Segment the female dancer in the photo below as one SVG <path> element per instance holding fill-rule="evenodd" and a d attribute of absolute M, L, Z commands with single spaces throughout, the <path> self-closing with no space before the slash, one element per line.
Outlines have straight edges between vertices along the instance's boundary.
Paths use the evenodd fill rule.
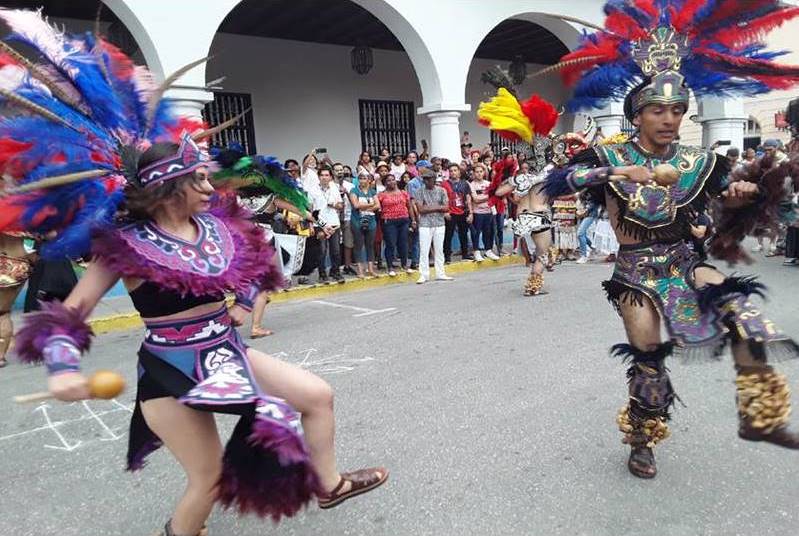
<path fill-rule="evenodd" d="M 274 289 L 282 278 L 269 260 L 273 252 L 260 229 L 251 223 L 232 197 L 218 200 L 209 181 L 210 157 L 195 142 L 219 131 L 174 116 L 169 102 L 159 99 L 177 75 L 155 89 L 119 50 L 95 36 L 69 37 L 51 30 L 36 13 L 0 11 L 0 15 L 15 33 L 32 36 L 41 60 L 59 68 L 42 70 L 20 58 L 1 68 L 27 71 L 17 87 L 11 77 L 2 77 L 11 110 L 22 108 L 26 113 L 8 116 L 0 125 L 0 136 L 6 144 L 0 167 L 28 192 L 4 198 L 4 210 L 16 210 L 18 217 L 0 220 L 8 231 L 15 226 L 37 233 L 59 232 L 42 254 L 92 255 L 93 262 L 66 302 L 45 304 L 42 311 L 29 316 L 18 336 L 19 357 L 28 362 L 44 362 L 50 375 L 49 390 L 60 400 L 81 400 L 92 396 L 79 369 L 79 356 L 90 348 L 92 332 L 85 319 L 106 291 L 121 277 L 147 327 L 139 355 L 139 382 L 130 431 L 128 469 L 140 469 L 147 455 L 165 444 L 186 472 L 188 485 L 163 533 L 198 535 L 215 502 L 276 520 L 294 514 L 315 495 L 324 509 L 383 484 L 389 474 L 382 468 L 339 474 L 335 463 L 332 391 L 326 383 L 308 372 L 246 347 L 234 327 L 241 324 L 259 291 Z M 240 415 L 240 419 L 225 448 L 221 447 L 213 412 Z M 228 311 L 223 301 L 226 292 L 236 293 L 236 304 Z"/>

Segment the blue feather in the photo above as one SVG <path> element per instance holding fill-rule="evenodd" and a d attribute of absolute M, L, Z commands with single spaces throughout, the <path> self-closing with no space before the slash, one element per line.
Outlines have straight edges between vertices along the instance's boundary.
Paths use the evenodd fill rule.
<path fill-rule="evenodd" d="M 613 100 L 621 100 L 640 78 L 640 69 L 630 58 L 625 61 L 602 65 L 585 74 L 575 87 L 573 97 L 566 103 L 566 109 L 571 112 L 577 111 L 582 109 L 601 108 Z"/>

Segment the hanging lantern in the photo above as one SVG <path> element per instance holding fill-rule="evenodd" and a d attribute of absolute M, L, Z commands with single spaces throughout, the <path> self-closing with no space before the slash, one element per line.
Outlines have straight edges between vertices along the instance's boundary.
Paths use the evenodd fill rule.
<path fill-rule="evenodd" d="M 373 56 L 372 49 L 366 46 L 357 46 L 351 50 L 351 65 L 353 70 L 360 75 L 364 75 L 368 73 L 373 66 Z"/>
<path fill-rule="evenodd" d="M 519 85 L 523 83 L 526 78 L 527 74 L 527 68 L 522 55 L 516 55 L 512 61 L 509 66 L 509 74 L 512 81 L 515 85 Z"/>

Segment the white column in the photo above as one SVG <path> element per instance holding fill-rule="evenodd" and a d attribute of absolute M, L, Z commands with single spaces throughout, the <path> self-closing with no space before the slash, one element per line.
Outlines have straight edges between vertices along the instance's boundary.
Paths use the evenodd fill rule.
<path fill-rule="evenodd" d="M 619 102 L 612 102 L 606 107 L 600 110 L 593 116 L 596 123 L 597 129 L 601 128 L 602 134 L 606 137 L 612 136 L 621 132 L 623 119 L 624 120 L 623 103 Z"/>
<path fill-rule="evenodd" d="M 698 100 L 699 121 L 702 125 L 702 143 L 705 148 L 720 140 L 729 140 L 732 146 L 742 150 L 744 131 L 747 118 L 744 112 L 743 99 L 729 99 L 713 97 L 705 97 Z M 717 151 L 724 154 L 729 146 L 721 146 Z"/>
<path fill-rule="evenodd" d="M 437 156 L 448 159 L 454 162 L 458 162 L 462 159 L 460 147 L 460 137 L 461 139 L 459 120 L 461 112 L 457 111 L 441 111 L 437 112 L 432 112 L 427 114 L 430 120 L 431 143 L 430 152 L 430 156 Z"/>
<path fill-rule="evenodd" d="M 184 117 L 197 118 L 201 119 L 203 109 L 206 103 L 213 101 L 213 93 L 208 91 L 204 87 L 179 86 L 171 89 L 167 92 L 165 98 L 169 99 L 175 106 L 179 115 Z"/>

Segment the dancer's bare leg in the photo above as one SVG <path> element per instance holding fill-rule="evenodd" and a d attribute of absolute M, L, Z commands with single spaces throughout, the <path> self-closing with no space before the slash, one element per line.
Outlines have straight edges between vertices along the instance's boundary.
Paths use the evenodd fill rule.
<path fill-rule="evenodd" d="M 282 361 L 250 348 L 248 352 L 249 361 L 256 379 L 263 390 L 271 395 L 285 399 L 301 413 L 305 439 L 310 451 L 311 460 L 319 476 L 324 489 L 330 491 L 338 485 L 341 477 L 337 468 L 334 442 L 335 438 L 334 397 L 332 388 L 323 380 L 310 372 L 292 364 Z M 347 482 L 341 491 L 347 491 L 351 483 Z"/>
<path fill-rule="evenodd" d="M 264 329 L 261 326 L 265 309 L 270 300 L 268 292 L 260 292 L 253 303 L 252 316 L 251 338 L 257 338 L 272 335 L 273 331 Z"/>
<path fill-rule="evenodd" d="M 223 451 L 213 414 L 192 409 L 180 403 L 176 399 L 169 397 L 150 400 L 142 403 L 142 412 L 148 425 L 175 457 L 184 469 L 187 479 L 186 489 L 175 507 L 171 522 L 173 533 L 181 535 L 197 535 L 210 514 L 216 499 L 216 485 L 221 474 Z"/>
<path fill-rule="evenodd" d="M 15 287 L 0 289 L 0 367 L 7 365 L 7 359 L 6 355 L 13 339 L 13 326 L 10 312 L 14 302 L 19 293 L 22 288 L 22 284 Z"/>

